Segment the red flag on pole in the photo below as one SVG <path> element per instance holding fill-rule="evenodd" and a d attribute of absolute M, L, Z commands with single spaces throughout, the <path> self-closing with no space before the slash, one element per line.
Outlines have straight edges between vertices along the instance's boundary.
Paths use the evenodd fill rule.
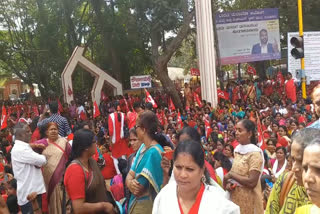
<path fill-rule="evenodd" d="M 218 99 L 219 98 L 226 100 L 229 100 L 229 94 L 227 92 L 223 91 L 220 89 L 217 90 L 218 95 Z"/>
<path fill-rule="evenodd" d="M 57 99 L 58 105 L 58 109 L 59 113 L 63 112 L 63 107 L 59 99 Z"/>
<path fill-rule="evenodd" d="M 177 119 L 177 123 L 179 128 L 182 129 L 183 127 L 183 122 L 182 121 L 180 112 L 178 112 Z"/>
<path fill-rule="evenodd" d="M 256 71 L 253 67 L 249 66 L 248 65 L 247 72 L 247 73 L 252 75 L 256 75 Z"/>
<path fill-rule="evenodd" d="M 158 107 L 154 100 L 147 90 L 145 88 L 146 98 L 146 102 L 148 102 L 152 104 L 153 106 L 153 108 L 157 108 Z"/>
<path fill-rule="evenodd" d="M 207 118 L 204 120 L 205 124 L 205 131 L 206 137 L 207 139 L 210 135 L 212 131 L 211 129 L 210 122 Z"/>
<path fill-rule="evenodd" d="M 101 100 L 104 101 L 107 99 L 107 98 L 103 90 L 101 92 Z"/>
<path fill-rule="evenodd" d="M 262 127 L 260 119 L 258 115 L 258 113 L 256 113 L 257 119 L 257 123 L 258 139 L 258 144 L 261 149 L 264 150 L 266 147 L 264 140 L 263 132 L 262 131 Z"/>
<path fill-rule="evenodd" d="M 5 106 L 2 106 L 2 110 L 1 123 L 1 129 L 0 130 L 5 129 L 7 126 L 7 116 L 8 118 Z"/>
<path fill-rule="evenodd" d="M 100 111 L 96 102 L 97 101 L 94 101 L 93 116 L 95 118 L 99 116 L 100 116 Z"/>
<path fill-rule="evenodd" d="M 197 106 L 202 107 L 202 103 L 200 99 L 198 94 L 194 92 L 193 94 L 194 98 L 194 101 L 199 105 Z"/>
<path fill-rule="evenodd" d="M 164 117 L 162 112 L 158 113 L 157 111 L 157 114 L 156 114 L 158 118 L 159 122 L 163 127 L 164 125 Z"/>
<path fill-rule="evenodd" d="M 73 93 L 73 92 L 69 85 L 68 86 L 68 94 L 70 97 Z"/>
<path fill-rule="evenodd" d="M 126 112 L 129 112 L 130 110 L 128 103 L 125 97 L 124 96 L 124 100 L 126 108 Z"/>
<path fill-rule="evenodd" d="M 174 111 L 175 109 L 174 103 L 173 102 L 171 98 L 169 100 L 169 106 L 168 106 L 170 111 Z"/>

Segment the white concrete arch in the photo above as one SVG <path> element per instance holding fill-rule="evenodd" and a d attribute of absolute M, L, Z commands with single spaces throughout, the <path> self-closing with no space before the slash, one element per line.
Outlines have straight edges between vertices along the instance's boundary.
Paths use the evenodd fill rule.
<path fill-rule="evenodd" d="M 91 91 L 92 101 L 96 101 L 98 105 L 100 104 L 101 92 L 105 81 L 109 83 L 114 89 L 113 91 L 113 95 L 123 95 L 122 84 L 109 75 L 97 66 L 92 62 L 87 59 L 83 56 L 84 47 L 77 46 L 73 52 L 64 69 L 61 76 L 65 102 L 70 103 L 74 99 L 73 95 L 72 76 L 75 69 L 78 64 L 84 69 L 88 72 L 95 76 L 95 80 Z"/>

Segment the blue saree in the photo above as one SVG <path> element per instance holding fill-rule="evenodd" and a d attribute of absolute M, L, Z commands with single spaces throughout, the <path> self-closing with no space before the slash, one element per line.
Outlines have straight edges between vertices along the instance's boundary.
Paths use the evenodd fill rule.
<path fill-rule="evenodd" d="M 152 146 L 146 150 L 144 144 L 142 144 L 139 149 L 132 165 L 131 170 L 135 172 L 135 179 L 142 185 L 147 189 L 146 193 L 141 197 L 138 198 L 132 194 L 129 201 L 128 211 L 129 214 L 134 213 L 148 213 L 149 209 L 152 211 L 152 207 L 155 197 L 160 191 L 163 180 L 163 175 L 161 165 L 161 161 L 162 157 L 161 154 L 164 150 L 162 148 L 159 144 Z"/>

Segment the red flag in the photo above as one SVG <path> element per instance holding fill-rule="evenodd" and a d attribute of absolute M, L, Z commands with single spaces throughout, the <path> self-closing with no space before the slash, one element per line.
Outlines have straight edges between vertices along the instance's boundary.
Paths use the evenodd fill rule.
<path fill-rule="evenodd" d="M 125 97 L 124 100 L 126 108 L 126 112 L 129 112 L 130 109 L 127 101 Z"/>
<path fill-rule="evenodd" d="M 182 129 L 183 127 L 183 122 L 182 121 L 180 112 L 178 112 L 177 119 L 177 123 L 179 128 Z"/>
<path fill-rule="evenodd" d="M 158 118 L 159 122 L 162 126 L 164 126 L 164 122 L 163 113 L 161 112 L 156 114 Z"/>
<path fill-rule="evenodd" d="M 253 67 L 249 66 L 248 65 L 247 72 L 249 74 L 256 75 L 256 71 Z"/>
<path fill-rule="evenodd" d="M 210 122 L 207 118 L 204 120 L 205 124 L 205 130 L 206 138 L 208 138 L 212 131 L 213 130 L 209 130 L 211 129 Z"/>
<path fill-rule="evenodd" d="M 68 86 L 68 94 L 70 97 L 73 93 L 73 92 L 69 85 Z"/>
<path fill-rule="evenodd" d="M 146 98 L 146 102 L 152 103 L 153 107 L 153 108 L 157 108 L 158 107 L 154 100 L 147 90 L 145 88 Z"/>
<path fill-rule="evenodd" d="M 197 103 L 199 107 L 202 107 L 202 104 L 198 94 L 194 92 L 193 91 L 194 101 L 195 102 Z"/>
<path fill-rule="evenodd" d="M 264 140 L 264 136 L 263 135 L 261 122 L 259 117 L 257 113 L 256 112 L 257 119 L 257 123 L 258 139 L 258 144 L 261 149 L 264 150 L 266 147 Z"/>
<path fill-rule="evenodd" d="M 96 102 L 97 101 L 94 101 L 93 116 L 95 118 L 99 116 L 100 116 L 100 111 Z"/>
<path fill-rule="evenodd" d="M 227 92 L 223 91 L 220 89 L 217 90 L 218 98 L 220 98 L 225 100 L 229 100 L 229 94 Z"/>
<path fill-rule="evenodd" d="M 36 113 L 35 114 L 35 116 L 39 116 L 38 106 L 37 105 L 33 105 L 32 110 L 32 112 Z"/>
<path fill-rule="evenodd" d="M 101 100 L 104 101 L 108 98 L 107 97 L 102 89 L 101 94 Z"/>
<path fill-rule="evenodd" d="M 7 126 L 7 116 L 8 118 L 5 106 L 2 106 L 2 111 L 1 122 L 1 126 L 0 130 L 5 129 Z"/>
<path fill-rule="evenodd" d="M 58 109 L 59 113 L 63 112 L 63 107 L 59 99 L 57 99 L 58 105 Z"/>
<path fill-rule="evenodd" d="M 171 98 L 169 100 L 169 106 L 168 106 L 170 111 L 174 111 L 175 109 L 174 103 L 173 102 Z"/>

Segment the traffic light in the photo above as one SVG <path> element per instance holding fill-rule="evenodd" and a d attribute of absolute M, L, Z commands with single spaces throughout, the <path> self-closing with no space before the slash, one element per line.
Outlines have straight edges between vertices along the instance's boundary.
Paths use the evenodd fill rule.
<path fill-rule="evenodd" d="M 301 36 L 297 37 L 292 37 L 290 41 L 291 45 L 294 47 L 291 51 L 291 55 L 296 59 L 299 59 L 304 58 L 304 50 L 303 37 Z"/>

